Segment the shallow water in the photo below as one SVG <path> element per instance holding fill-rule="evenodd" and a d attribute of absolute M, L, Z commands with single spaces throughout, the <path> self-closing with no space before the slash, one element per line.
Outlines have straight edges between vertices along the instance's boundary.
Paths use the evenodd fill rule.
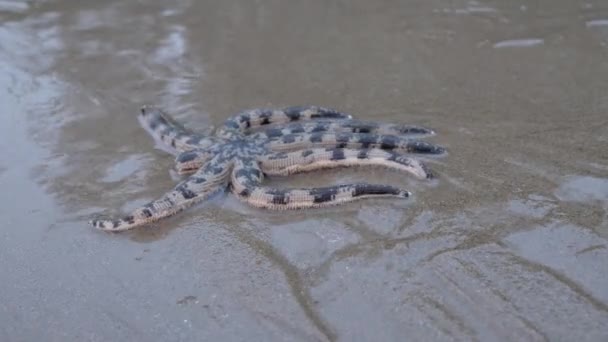
<path fill-rule="evenodd" d="M 205 340 L 604 340 L 608 339 L 608 5 L 605 1 L 543 0 L 532 2 L 438 0 L 329 2 L 239 1 L 208 3 L 192 1 L 57 1 L 0 1 L 0 219 L 0 341 Z M 139 106 L 150 103 L 162 106 L 184 122 L 205 131 L 242 109 L 307 104 L 335 107 L 364 119 L 425 125 L 439 132 L 431 140 L 449 148 L 449 156 L 430 161 L 440 180 L 426 184 L 397 173 L 374 169 L 336 170 L 279 180 L 275 184 L 310 185 L 373 179 L 409 187 L 416 194 L 412 201 L 368 200 L 330 209 L 276 213 L 249 208 L 230 196 L 221 195 L 178 216 L 126 234 L 106 234 L 91 229 L 85 221 L 96 212 L 128 210 L 172 188 L 172 157 L 157 149 L 135 118 Z"/>

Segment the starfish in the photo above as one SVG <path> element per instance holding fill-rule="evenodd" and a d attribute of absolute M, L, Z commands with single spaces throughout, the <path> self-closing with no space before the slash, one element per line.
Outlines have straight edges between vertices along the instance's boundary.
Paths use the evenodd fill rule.
<path fill-rule="evenodd" d="M 420 179 L 433 178 L 431 171 L 419 160 L 412 157 L 411 153 L 426 154 L 444 154 L 445 148 L 411 137 L 434 135 L 433 131 L 423 127 L 356 120 L 349 115 L 332 109 L 314 106 L 291 107 L 282 109 L 256 109 L 248 110 L 230 118 L 212 135 L 198 134 L 184 127 L 159 108 L 144 105 L 138 117 L 140 123 L 164 149 L 176 156 L 176 172 L 190 175 L 162 197 L 143 205 L 120 219 L 97 219 L 89 221 L 93 226 L 104 231 L 122 231 L 150 223 L 177 213 L 203 200 L 218 191 L 228 188 L 241 200 L 255 207 L 277 210 L 321 207 L 339 204 L 364 198 L 392 196 L 398 198 L 408 198 L 412 193 L 392 185 L 362 183 L 344 184 L 323 187 L 282 189 L 262 186 L 264 176 L 282 176 L 328 168 L 364 165 L 376 165 L 407 172 Z"/>

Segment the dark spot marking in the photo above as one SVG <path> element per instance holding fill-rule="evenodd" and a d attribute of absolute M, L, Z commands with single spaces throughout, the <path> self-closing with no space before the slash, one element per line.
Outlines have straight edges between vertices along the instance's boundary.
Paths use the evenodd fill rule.
<path fill-rule="evenodd" d="M 301 117 L 301 113 L 307 109 L 309 108 L 307 107 L 299 106 L 295 106 L 293 107 L 289 107 L 284 109 L 283 111 L 288 118 L 292 121 L 296 121 L 300 119 Z"/>
<path fill-rule="evenodd" d="M 171 144 L 170 142 L 171 147 L 175 148 L 176 146 L 175 142 L 176 140 L 175 139 L 171 139 Z"/>
<path fill-rule="evenodd" d="M 243 114 L 240 114 L 238 118 L 241 123 L 246 123 L 244 122 L 250 121 L 250 115 L 245 113 L 241 113 Z"/>
<path fill-rule="evenodd" d="M 421 141 L 412 141 L 407 143 L 408 150 L 414 152 L 420 153 L 437 154 L 441 154 L 445 152 L 444 148 L 433 144 Z"/>
<path fill-rule="evenodd" d="M 352 193 L 353 197 L 356 197 L 364 195 L 375 195 L 392 194 L 396 195 L 400 193 L 399 189 L 392 186 L 385 185 L 367 184 L 356 184 Z"/>
<path fill-rule="evenodd" d="M 323 132 L 327 131 L 329 126 L 327 125 L 318 124 L 317 126 L 313 127 L 314 128 L 310 131 L 313 133 L 318 132 Z"/>
<path fill-rule="evenodd" d="M 247 114 L 244 113 L 239 115 L 238 119 L 240 123 L 245 125 L 246 129 L 247 128 L 251 127 L 250 116 L 251 115 Z M 241 126 L 242 125 L 239 125 L 239 129 Z"/>
<path fill-rule="evenodd" d="M 294 143 L 295 141 L 295 135 L 294 135 L 291 134 L 283 136 L 282 142 L 287 144 L 290 143 Z"/>
<path fill-rule="evenodd" d="M 357 135 L 357 142 L 359 142 L 360 143 L 362 148 L 367 149 L 377 144 L 377 136 L 369 134 L 362 134 L 364 133 Z"/>
<path fill-rule="evenodd" d="M 185 186 L 181 186 L 176 189 L 177 190 L 178 190 L 182 196 L 186 199 L 191 199 L 197 196 L 196 193 L 195 193 L 189 189 L 188 190 Z"/>
<path fill-rule="evenodd" d="M 123 219 L 126 223 L 131 224 L 135 223 L 134 222 L 134 216 L 130 215 L 123 218 Z"/>
<path fill-rule="evenodd" d="M 310 142 L 317 143 L 322 142 L 323 138 L 324 135 L 320 133 L 315 133 L 310 135 L 309 140 Z"/>
<path fill-rule="evenodd" d="M 315 108 L 317 109 L 317 113 L 312 114 L 311 117 L 314 118 L 348 118 L 349 116 L 348 114 L 342 113 L 338 111 L 326 108 Z"/>
<path fill-rule="evenodd" d="M 357 158 L 360 159 L 367 159 L 368 157 L 368 151 L 366 150 L 360 150 L 358 153 Z"/>
<path fill-rule="evenodd" d="M 303 156 L 301 157 L 306 157 L 314 153 L 312 150 L 304 150 L 301 155 Z"/>
<path fill-rule="evenodd" d="M 149 208 L 145 208 L 142 210 L 142 214 L 147 218 L 151 217 L 152 215 L 152 213 L 150 209 Z"/>
<path fill-rule="evenodd" d="M 172 198 L 168 197 L 166 197 L 165 200 L 170 206 L 174 206 L 175 204 L 175 203 Z"/>
<path fill-rule="evenodd" d="M 346 134 L 337 134 L 336 137 L 336 141 L 340 143 L 348 143 L 351 139 L 353 136 L 354 135 Z"/>
<path fill-rule="evenodd" d="M 246 188 L 242 190 L 239 194 L 239 195 L 244 197 L 248 197 L 250 196 L 250 192 L 249 189 Z"/>
<path fill-rule="evenodd" d="M 183 163 L 192 161 L 196 159 L 199 155 L 199 153 L 197 152 L 192 151 L 188 151 L 182 153 L 177 156 L 176 161 L 177 162 Z"/>
<path fill-rule="evenodd" d="M 239 168 L 235 173 L 235 177 L 239 178 L 240 177 L 244 177 L 249 178 L 250 174 L 250 169 L 243 168 Z"/>
<path fill-rule="evenodd" d="M 394 136 L 386 135 L 388 136 L 382 136 L 380 140 L 380 148 L 386 150 L 391 150 L 397 148 L 398 138 Z"/>
<path fill-rule="evenodd" d="M 335 195 L 332 194 L 328 192 L 329 193 L 321 193 L 315 196 L 314 197 L 313 202 L 316 203 L 320 203 L 329 202 L 335 199 Z"/>
<path fill-rule="evenodd" d="M 194 176 L 190 178 L 190 180 L 192 183 L 199 184 L 203 183 L 207 181 L 206 178 L 202 177 L 194 177 Z"/>
<path fill-rule="evenodd" d="M 222 173 L 224 170 L 224 168 L 218 165 L 211 165 L 209 168 L 209 169 L 212 173 L 217 175 L 218 174 Z"/>
<path fill-rule="evenodd" d="M 148 124 L 151 130 L 155 130 L 158 126 L 159 123 L 157 122 L 158 121 L 153 119 L 148 121 Z"/>
<path fill-rule="evenodd" d="M 287 204 L 289 201 L 285 194 L 277 194 L 272 196 L 272 204 L 276 204 L 283 205 Z"/>
<path fill-rule="evenodd" d="M 260 125 L 267 125 L 272 123 L 272 119 L 271 121 L 273 115 L 272 110 L 267 109 L 263 109 L 258 112 L 258 116 L 260 119 Z"/>
<path fill-rule="evenodd" d="M 397 128 L 398 131 L 403 134 L 429 134 L 433 132 L 428 129 L 422 127 L 412 126 L 402 126 Z"/>
<path fill-rule="evenodd" d="M 339 148 L 335 149 L 334 148 L 332 155 L 331 160 L 341 160 L 345 159 L 345 157 L 344 150 Z"/>
<path fill-rule="evenodd" d="M 370 147 L 374 142 L 373 142 L 368 139 L 360 139 L 359 141 L 361 145 L 361 148 L 366 149 L 370 148 Z"/>
<path fill-rule="evenodd" d="M 310 195 L 314 197 L 313 200 L 314 203 L 320 203 L 329 202 L 334 200 L 336 195 L 338 192 L 339 187 L 334 186 L 334 187 L 315 188 L 310 190 Z"/>
<path fill-rule="evenodd" d="M 262 176 L 260 170 L 253 168 L 243 168 L 236 171 L 235 175 L 237 178 L 242 177 L 243 177 L 249 180 L 258 179 Z"/>
<path fill-rule="evenodd" d="M 304 126 L 297 124 L 299 125 L 296 125 L 291 128 L 291 133 L 293 134 L 306 132 L 305 131 L 303 127 Z"/>
<path fill-rule="evenodd" d="M 279 137 L 283 135 L 282 130 L 277 128 L 268 128 L 270 129 L 266 129 L 265 134 L 270 138 L 274 138 Z"/>
<path fill-rule="evenodd" d="M 281 195 L 285 196 L 287 191 L 283 189 L 271 188 L 265 191 L 266 194 L 271 195 Z"/>
<path fill-rule="evenodd" d="M 273 111 L 269 109 L 262 109 L 261 111 L 260 109 L 258 116 L 261 118 L 268 118 L 270 119 L 273 115 Z"/>

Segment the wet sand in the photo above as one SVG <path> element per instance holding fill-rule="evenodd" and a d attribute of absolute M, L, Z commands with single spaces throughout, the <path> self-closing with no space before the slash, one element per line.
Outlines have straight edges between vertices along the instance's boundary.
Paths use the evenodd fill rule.
<path fill-rule="evenodd" d="M 193 1 L 86 1 L 0 2 L 0 275 L 0 341 L 125 341 L 264 340 L 268 341 L 539 340 L 608 340 L 608 18 L 608 3 L 601 1 L 540 0 L 535 2 L 481 1 L 372 1 L 330 2 L 241 1 L 206 4 Z M 142 104 L 160 105 L 187 124 L 205 131 L 244 108 L 314 104 L 337 108 L 364 119 L 429 126 L 439 133 L 430 140 L 449 148 L 449 156 L 428 161 L 440 178 L 427 184 L 395 172 L 376 169 L 336 170 L 272 181 L 285 186 L 315 185 L 371 179 L 407 187 L 416 194 L 410 201 L 368 200 L 329 209 L 275 213 L 246 207 L 233 197 L 221 195 L 178 216 L 125 234 L 104 234 L 85 224 L 92 214 L 122 212 L 156 197 L 176 184 L 170 173 L 172 157 L 157 149 L 135 118 Z"/>

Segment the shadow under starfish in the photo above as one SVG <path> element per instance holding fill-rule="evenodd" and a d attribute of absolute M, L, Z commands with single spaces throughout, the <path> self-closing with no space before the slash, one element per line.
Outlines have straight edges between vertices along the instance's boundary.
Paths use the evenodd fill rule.
<path fill-rule="evenodd" d="M 282 176 L 328 168 L 367 165 L 377 165 L 408 172 L 420 179 L 432 178 L 432 173 L 420 160 L 411 157 L 411 153 L 428 154 L 444 154 L 445 148 L 410 137 L 435 134 L 432 130 L 416 126 L 377 123 L 352 119 L 350 115 L 335 110 L 314 106 L 292 107 L 281 109 L 256 109 L 245 111 L 225 121 L 214 135 L 207 136 L 193 132 L 179 124 L 159 108 L 144 106 L 138 118 L 141 124 L 161 145 L 164 149 L 176 155 L 176 169 L 180 174 L 192 174 L 172 190 L 158 199 L 148 203 L 119 219 L 97 219 L 89 221 L 93 226 L 104 231 L 123 231 L 155 221 L 179 212 L 228 186 L 238 198 L 255 207 L 278 210 L 320 207 L 339 204 L 363 198 L 390 196 L 400 198 L 410 197 L 410 192 L 390 185 L 362 183 L 344 184 L 324 187 L 283 189 L 266 187 L 261 184 L 265 175 L 278 175 Z"/>

